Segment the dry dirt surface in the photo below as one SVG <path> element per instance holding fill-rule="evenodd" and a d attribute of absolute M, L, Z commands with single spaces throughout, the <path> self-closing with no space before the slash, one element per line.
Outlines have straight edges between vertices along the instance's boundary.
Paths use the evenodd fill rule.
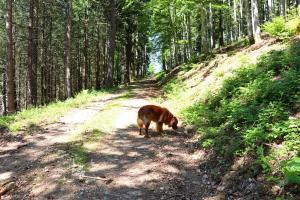
<path fill-rule="evenodd" d="M 151 103 L 151 98 L 159 95 L 159 90 L 154 81 L 145 81 L 133 84 L 129 86 L 132 92 L 131 96 L 122 102 L 117 116 L 114 120 L 113 131 L 106 134 L 97 146 L 96 150 L 89 153 L 88 158 L 88 168 L 76 165 L 67 150 L 71 147 L 70 139 L 80 125 L 90 119 L 102 110 L 105 105 L 114 101 L 127 90 L 125 89 L 107 96 L 101 101 L 95 102 L 84 108 L 74 109 L 61 118 L 59 122 L 42 128 L 40 132 L 31 136 L 11 139 L 0 148 L 0 179 L 2 195 L 0 199 L 64 199 L 143 200 L 171 199 L 175 200 L 224 199 L 245 199 L 226 196 L 222 191 L 222 183 L 214 180 L 211 172 L 205 167 L 211 154 L 200 149 L 196 148 L 196 139 L 192 139 L 193 132 L 182 128 L 176 132 L 168 129 L 161 135 L 157 135 L 153 130 L 150 132 L 151 138 L 147 139 L 139 135 L 136 125 L 136 118 L 137 110 L 143 105 Z M 111 116 L 102 116 L 106 118 Z"/>

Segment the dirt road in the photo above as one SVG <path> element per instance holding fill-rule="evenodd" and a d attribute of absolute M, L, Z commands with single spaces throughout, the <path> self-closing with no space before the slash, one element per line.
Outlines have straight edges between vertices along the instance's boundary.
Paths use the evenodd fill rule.
<path fill-rule="evenodd" d="M 132 84 L 128 88 L 107 96 L 101 102 L 95 102 L 84 108 L 72 110 L 61 118 L 59 122 L 42 128 L 40 132 L 22 139 L 9 141 L 6 146 L 0 148 L 0 179 L 1 183 L 10 182 L 14 186 L 0 199 L 129 199 L 146 199 L 220 199 L 216 194 L 216 185 L 208 173 L 199 164 L 207 159 L 207 155 L 204 151 L 194 148 L 194 141 L 188 137 L 183 130 L 177 132 L 167 129 L 162 136 L 156 135 L 154 131 L 150 132 L 151 138 L 147 139 L 139 135 L 136 125 L 136 114 L 139 107 L 146 104 L 151 103 L 151 98 L 157 96 L 159 92 L 154 81 L 146 81 Z M 74 134 L 78 132 L 80 125 L 90 120 L 96 115 L 102 112 L 104 107 L 116 101 L 119 103 L 118 112 L 113 121 L 112 131 L 105 133 L 94 151 L 88 152 L 87 165 L 83 166 L 74 163 L 74 159 L 70 154 L 75 147 L 81 146 L 72 140 Z M 127 98 L 120 101 L 118 99 L 129 89 L 131 91 Z M 103 118 L 109 118 L 112 116 L 104 115 Z"/>

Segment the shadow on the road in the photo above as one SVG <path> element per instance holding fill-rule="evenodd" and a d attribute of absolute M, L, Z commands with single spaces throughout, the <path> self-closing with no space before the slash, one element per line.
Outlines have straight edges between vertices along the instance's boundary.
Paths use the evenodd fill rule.
<path fill-rule="evenodd" d="M 104 181 L 98 180 L 91 183 L 81 182 L 77 182 L 78 192 L 71 197 L 67 193 L 65 197 L 73 199 L 97 199 L 96 197 L 103 199 L 169 199 L 201 199 L 208 198 L 216 194 L 215 188 L 208 184 L 210 177 L 202 178 L 204 172 L 199 172 L 198 167 L 198 163 L 192 161 L 193 155 L 187 151 L 188 144 L 185 136 L 174 135 L 174 131 L 167 130 L 160 136 L 151 131 L 152 138 L 148 139 L 138 135 L 138 130 L 135 124 L 118 130 L 112 135 L 102 141 L 100 149 L 89 155 L 90 160 L 92 163 L 86 175 L 90 177 L 106 177 L 113 180 L 108 184 Z M 59 193 L 63 196 L 58 187 L 44 196 L 55 197 Z M 86 191 L 79 190 L 87 187 Z"/>

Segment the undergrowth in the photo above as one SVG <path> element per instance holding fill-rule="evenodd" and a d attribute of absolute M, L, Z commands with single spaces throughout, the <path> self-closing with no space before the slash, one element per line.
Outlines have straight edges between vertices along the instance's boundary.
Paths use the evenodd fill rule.
<path fill-rule="evenodd" d="M 260 165 L 262 171 L 270 181 L 280 185 L 293 184 L 300 184 L 300 83 L 300 42 L 296 42 L 281 50 L 274 50 L 260 57 L 256 64 L 245 63 L 231 74 L 228 78 L 225 73 L 214 73 L 213 75 L 220 79 L 226 77 L 218 89 L 214 89 L 210 84 L 206 88 L 195 86 L 196 90 L 186 87 L 187 81 L 182 78 L 182 76 L 178 76 L 167 83 L 164 87 L 164 94 L 170 102 L 171 107 L 177 110 L 185 124 L 190 124 L 196 126 L 201 136 L 199 143 L 202 148 L 213 149 L 220 156 L 226 159 L 247 155 L 253 157 L 256 163 Z M 202 90 L 207 90 L 209 93 L 201 93 Z M 193 94 L 196 98 L 191 98 Z M 197 99 L 196 103 L 193 99 Z"/>
<path fill-rule="evenodd" d="M 266 23 L 262 26 L 264 31 L 268 33 L 270 36 L 275 37 L 279 39 L 287 39 L 296 34 L 300 31 L 300 18 L 297 16 L 293 16 L 295 15 L 291 16 L 286 20 L 283 16 L 275 17 L 273 18 L 271 22 L 268 22 Z"/>
<path fill-rule="evenodd" d="M 300 184 L 299 164 L 298 160 L 300 155 L 300 118 L 299 114 L 300 110 L 300 70 L 300 44 L 298 41 L 285 50 L 273 51 L 261 57 L 257 64 L 245 66 L 236 71 L 235 75 L 225 81 L 220 91 L 215 95 L 210 96 L 203 102 L 197 103 L 183 110 L 182 114 L 187 123 L 196 125 L 203 134 L 200 144 L 206 148 L 210 147 L 215 149 L 220 155 L 235 156 L 241 155 L 247 153 L 251 153 L 255 155 L 266 173 L 270 172 L 276 169 L 276 165 L 279 166 L 279 170 L 286 177 L 286 181 Z M 278 148 L 269 154 L 266 152 L 271 152 L 269 143 L 282 144 L 284 149 Z M 279 150 L 289 152 L 289 154 L 278 155 Z"/>

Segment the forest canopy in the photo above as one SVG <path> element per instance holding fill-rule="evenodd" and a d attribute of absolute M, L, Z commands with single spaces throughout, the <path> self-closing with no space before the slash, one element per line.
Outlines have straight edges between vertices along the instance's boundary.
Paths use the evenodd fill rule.
<path fill-rule="evenodd" d="M 262 24 L 270 21 L 277 16 L 281 16 L 285 22 L 292 14 L 297 15 L 299 8 L 299 1 L 275 0 L 230 0 L 226 1 L 210 0 L 115 0 L 108 1 L 100 0 L 54 0 L 28 0 L 24 1 L 0 0 L 1 11 L 0 31 L 1 91 L 1 112 L 5 114 L 15 112 L 29 107 L 47 104 L 53 101 L 66 99 L 86 89 L 99 89 L 112 87 L 129 82 L 134 79 L 145 77 L 150 63 L 150 53 L 159 52 L 163 70 L 171 69 L 183 63 L 196 61 L 212 53 L 216 50 L 240 41 L 252 44 L 260 40 Z M 153 37 L 157 38 L 153 44 Z"/>

